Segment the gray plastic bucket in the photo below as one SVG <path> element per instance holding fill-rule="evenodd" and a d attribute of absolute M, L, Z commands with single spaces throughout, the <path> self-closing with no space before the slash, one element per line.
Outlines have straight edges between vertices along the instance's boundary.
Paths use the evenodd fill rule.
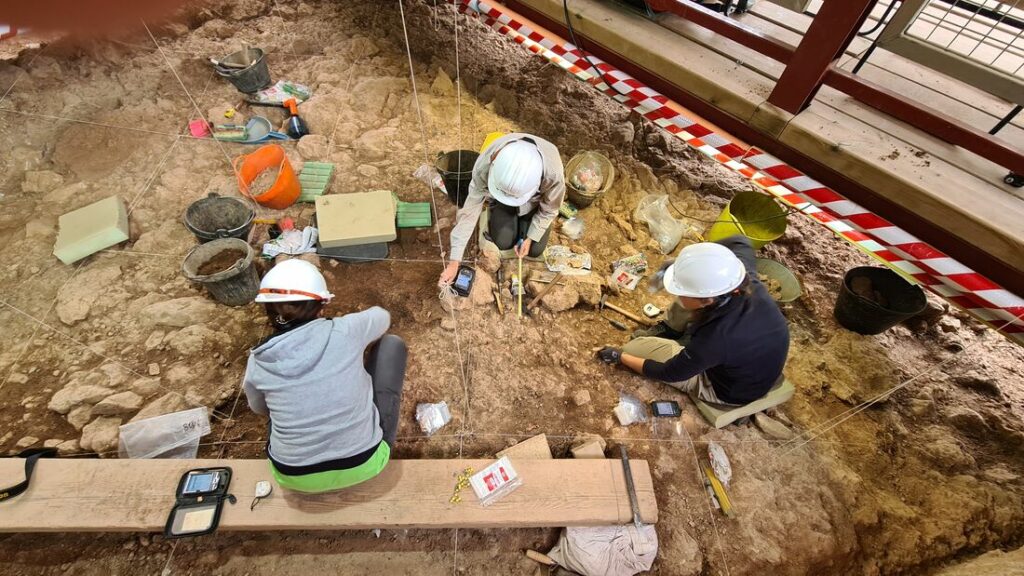
<path fill-rule="evenodd" d="M 263 50 L 258 48 L 248 48 L 229 55 L 219 60 L 223 64 L 233 64 L 247 66 L 243 68 L 235 68 L 227 66 L 213 66 L 218 75 L 227 79 L 235 86 L 238 91 L 245 93 L 253 93 L 271 86 L 271 78 Z"/>
<path fill-rule="evenodd" d="M 192 203 L 186 210 L 183 219 L 185 227 L 195 235 L 198 240 L 203 243 L 220 238 L 237 238 L 246 241 L 256 215 L 253 207 L 239 198 L 229 197 L 223 197 L 211 192 L 207 197 Z"/>
<path fill-rule="evenodd" d="M 195 247 L 186 256 L 182 265 L 182 271 L 185 278 L 195 283 L 202 284 L 216 301 L 229 306 L 241 306 L 253 302 L 258 293 L 260 280 L 253 263 L 255 253 L 247 242 L 234 238 L 227 238 L 213 240 Z M 205 264 L 221 253 L 228 250 L 243 251 L 247 255 L 225 270 L 207 275 L 200 275 L 198 271 Z"/>

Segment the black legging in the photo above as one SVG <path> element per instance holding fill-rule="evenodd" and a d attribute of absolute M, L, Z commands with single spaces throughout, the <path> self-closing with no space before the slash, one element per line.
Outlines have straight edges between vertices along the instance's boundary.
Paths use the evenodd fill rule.
<path fill-rule="evenodd" d="M 492 201 L 489 207 L 488 226 L 491 239 L 500 250 L 508 250 L 514 248 L 518 241 L 526 238 L 536 210 L 525 216 L 519 216 L 519 207 L 513 207 Z M 550 230 L 550 225 L 540 240 L 531 244 L 528 256 L 532 258 L 539 258 L 543 253 L 549 238 Z"/>
<path fill-rule="evenodd" d="M 399 423 L 400 405 L 407 360 L 407 347 L 400 337 L 386 333 L 380 340 L 369 348 L 365 366 L 372 379 L 374 395 L 374 402 L 378 411 L 384 440 L 390 447 L 394 448 Z"/>

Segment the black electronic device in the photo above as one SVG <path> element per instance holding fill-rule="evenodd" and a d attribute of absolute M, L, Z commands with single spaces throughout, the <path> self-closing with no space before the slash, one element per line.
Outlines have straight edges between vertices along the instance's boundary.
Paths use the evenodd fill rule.
<path fill-rule="evenodd" d="M 651 402 L 652 414 L 656 417 L 677 417 L 681 416 L 681 410 L 678 402 L 670 400 L 657 400 Z"/>
<path fill-rule="evenodd" d="M 455 280 L 452 285 L 453 289 L 458 296 L 467 297 L 470 293 L 475 276 L 475 270 L 468 266 L 463 265 L 459 267 Z"/>
<path fill-rule="evenodd" d="M 228 467 L 194 469 L 185 472 L 179 481 L 175 493 L 175 501 L 164 529 L 164 537 L 169 538 L 177 538 L 202 535 L 212 533 L 218 526 L 223 502 L 227 500 L 234 505 L 236 498 L 228 493 L 232 472 Z"/>

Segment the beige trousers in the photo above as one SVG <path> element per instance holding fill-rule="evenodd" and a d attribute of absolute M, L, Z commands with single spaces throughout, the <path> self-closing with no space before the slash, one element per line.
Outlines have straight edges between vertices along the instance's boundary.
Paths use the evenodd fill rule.
<path fill-rule="evenodd" d="M 625 345 L 622 350 L 623 353 L 659 362 L 667 362 L 683 350 L 683 346 L 673 340 L 656 337 L 640 337 L 632 340 Z M 712 386 L 706 375 L 702 372 L 691 378 L 683 381 L 666 383 L 671 386 L 689 395 L 695 395 L 701 400 L 712 403 L 725 404 L 716 395 Z M 680 306 L 682 312 L 688 312 Z M 671 307 L 668 314 L 671 315 Z"/>

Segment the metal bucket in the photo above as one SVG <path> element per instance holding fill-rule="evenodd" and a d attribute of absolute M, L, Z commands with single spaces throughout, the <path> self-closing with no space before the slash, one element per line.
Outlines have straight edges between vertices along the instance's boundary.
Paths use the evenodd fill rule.
<path fill-rule="evenodd" d="M 182 264 L 182 272 L 186 279 L 204 286 L 214 299 L 223 304 L 231 306 L 241 306 L 253 302 L 258 293 L 260 280 L 253 263 L 255 253 L 247 242 L 234 238 L 226 238 L 213 240 L 195 247 L 186 256 Z M 244 252 L 246 256 L 223 270 L 208 274 L 200 274 L 198 269 L 222 253 L 229 250 Z"/>
<path fill-rule="evenodd" d="M 220 60 L 221 65 L 215 65 L 214 69 L 218 75 L 229 80 L 235 86 L 238 91 L 245 93 L 253 93 L 271 86 L 271 78 L 263 50 L 258 48 L 248 48 L 228 55 Z M 237 68 L 230 65 L 244 66 L 244 68 Z"/>
<path fill-rule="evenodd" d="M 237 238 L 246 241 L 256 214 L 254 209 L 249 204 L 238 198 L 228 197 L 223 197 L 215 193 L 211 193 L 206 197 L 190 204 L 183 217 L 184 226 L 202 243 L 221 238 Z"/>

